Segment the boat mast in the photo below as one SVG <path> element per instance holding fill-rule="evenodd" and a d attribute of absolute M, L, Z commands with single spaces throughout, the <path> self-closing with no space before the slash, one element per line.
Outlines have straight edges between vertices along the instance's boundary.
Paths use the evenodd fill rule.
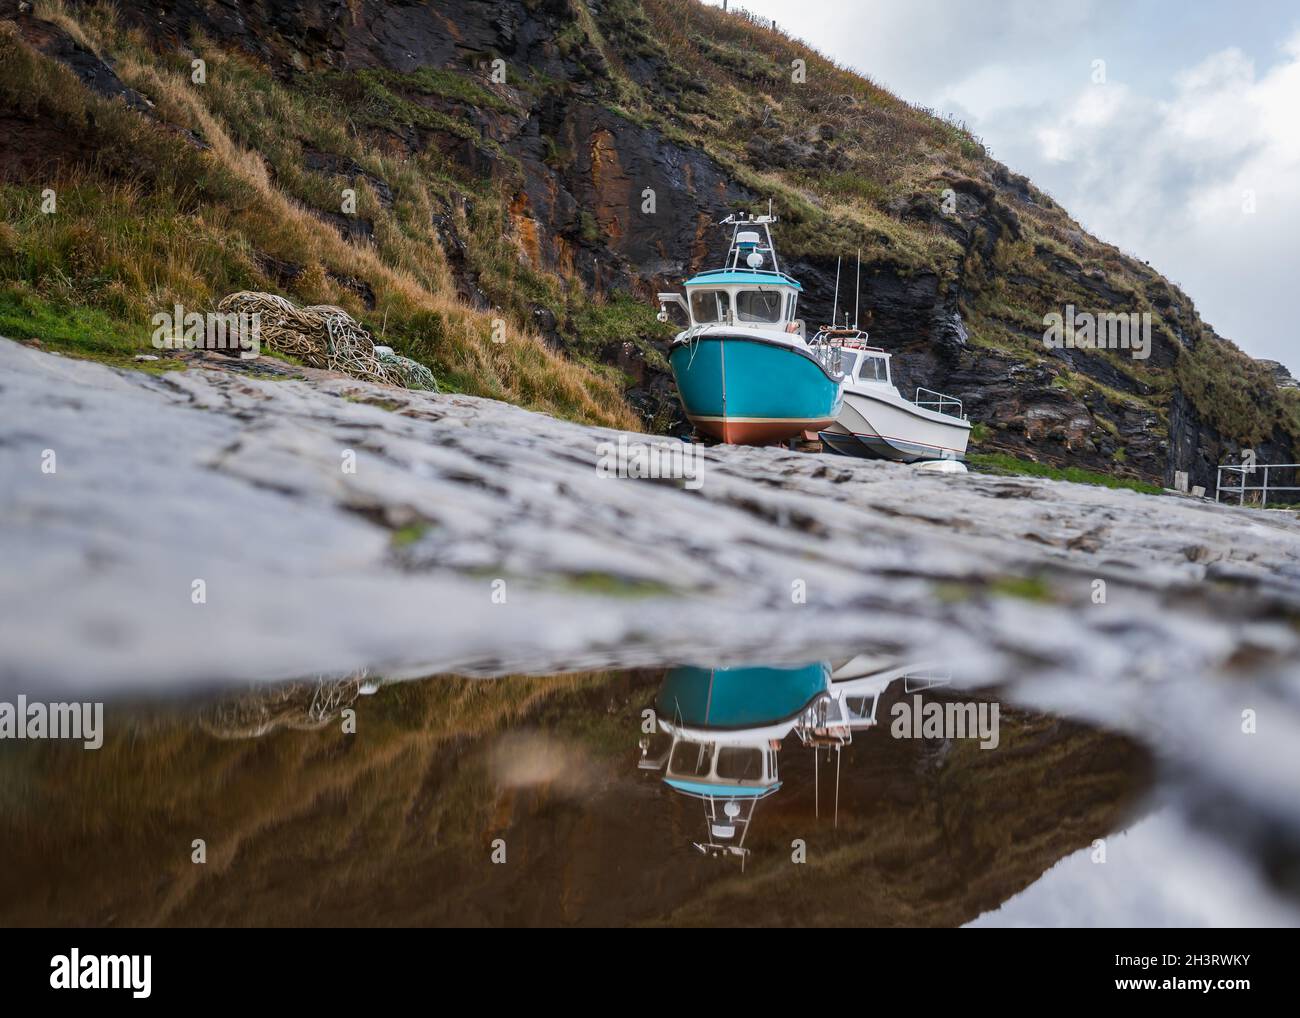
<path fill-rule="evenodd" d="M 770 224 L 775 221 L 773 210 L 773 200 L 769 197 L 769 207 L 764 229 L 767 237 L 768 246 L 768 250 L 772 260 L 772 270 L 779 274 L 781 270 L 778 261 L 774 244 L 771 237 L 770 230 Z"/>
<path fill-rule="evenodd" d="M 836 781 L 835 798 L 834 821 L 834 826 L 837 830 L 838 824 L 838 809 L 840 793 L 840 769 L 842 754 L 842 744 L 836 744 Z"/>
<path fill-rule="evenodd" d="M 772 261 L 772 271 L 779 274 L 780 270 L 774 245 L 771 237 L 769 225 L 765 222 L 764 229 L 767 240 L 767 249 Z"/>
<path fill-rule="evenodd" d="M 859 246 L 857 253 L 857 267 L 855 289 L 854 332 L 858 331 L 859 325 L 860 291 L 861 250 Z"/>
<path fill-rule="evenodd" d="M 832 328 L 837 327 L 838 299 L 838 292 L 840 277 L 840 268 L 841 258 L 837 255 L 837 268 L 835 289 L 834 293 L 833 310 L 831 322 Z"/>

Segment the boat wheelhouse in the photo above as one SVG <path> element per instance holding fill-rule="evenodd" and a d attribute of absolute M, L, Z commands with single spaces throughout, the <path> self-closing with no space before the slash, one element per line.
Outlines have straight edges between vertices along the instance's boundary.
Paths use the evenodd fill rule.
<path fill-rule="evenodd" d="M 670 345 L 669 360 L 685 412 L 699 431 L 730 444 L 765 444 L 779 442 L 832 425 L 841 407 L 843 378 L 838 351 L 825 342 L 808 340 L 805 323 L 797 317 L 801 283 L 781 270 L 769 227 L 776 217 L 733 214 L 719 224 L 733 228 L 724 266 L 698 273 L 683 284 L 685 293 L 659 293 L 661 321 L 668 321 L 668 305 L 677 305 L 689 323 Z"/>

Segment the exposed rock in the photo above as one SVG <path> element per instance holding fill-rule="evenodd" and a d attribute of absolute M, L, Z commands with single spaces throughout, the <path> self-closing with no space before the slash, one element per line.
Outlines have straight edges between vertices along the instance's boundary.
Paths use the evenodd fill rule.
<path fill-rule="evenodd" d="M 1200 485 L 1210 492 L 1216 491 L 1218 465 L 1241 462 L 1244 445 L 1225 439 L 1213 428 L 1207 425 L 1180 388 L 1175 388 L 1172 398 L 1168 430 L 1170 443 L 1168 472 L 1165 481 L 1166 486 L 1172 486 L 1174 471 L 1187 471 L 1192 485 Z M 1284 435 L 1275 434 L 1268 439 L 1251 446 L 1258 464 L 1296 463 L 1292 447 Z"/>
<path fill-rule="evenodd" d="M 356 295 L 367 310 L 373 310 L 376 305 L 376 299 L 373 289 L 369 283 L 361 279 L 332 272 L 328 273 L 330 279 Z"/>
<path fill-rule="evenodd" d="M 1300 389 L 1300 382 L 1295 379 L 1287 367 L 1278 361 L 1260 359 L 1256 362 L 1265 367 L 1273 376 L 1278 386 L 1285 389 Z"/>
<path fill-rule="evenodd" d="M 21 36 L 38 50 L 68 67 L 89 90 L 105 98 L 120 98 L 130 107 L 148 115 L 154 105 L 138 92 L 124 85 L 111 65 L 76 41 L 67 31 L 52 23 L 33 16 L 31 6 L 25 7 L 7 0 L 0 7 L 0 18 L 12 18 Z"/>
<path fill-rule="evenodd" d="M 311 209 L 312 213 L 333 226 L 345 240 L 356 242 L 367 243 L 371 241 L 374 235 L 374 223 L 367 218 L 354 214 L 350 215 L 342 213 L 317 209 Z"/>
<path fill-rule="evenodd" d="M 385 208 L 392 208 L 394 200 L 392 191 L 386 181 L 367 172 L 353 160 L 329 152 L 325 152 L 305 145 L 303 151 L 303 164 L 308 169 L 330 175 L 346 177 L 354 181 L 365 181 L 375 193 L 381 205 Z"/>

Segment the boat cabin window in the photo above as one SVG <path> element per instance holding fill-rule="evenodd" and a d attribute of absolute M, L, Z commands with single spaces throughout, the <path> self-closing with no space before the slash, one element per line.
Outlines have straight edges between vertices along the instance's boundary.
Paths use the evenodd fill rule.
<path fill-rule="evenodd" d="M 765 323 L 774 323 L 781 320 L 782 294 L 776 290 L 740 290 L 736 295 L 736 303 L 737 319 L 742 322 Z"/>
<path fill-rule="evenodd" d="M 863 720 L 871 717 L 874 712 L 876 697 L 845 697 L 844 704 L 850 718 L 856 720 Z"/>
<path fill-rule="evenodd" d="M 863 357 L 857 376 L 860 381 L 870 381 L 889 382 L 888 362 L 885 357 L 868 354 Z"/>
<path fill-rule="evenodd" d="M 726 321 L 730 307 L 729 293 L 724 290 L 693 290 L 690 295 L 692 319 L 697 324 L 717 323 Z"/>
<path fill-rule="evenodd" d="M 762 751 L 752 747 L 723 746 L 718 753 L 717 774 L 718 778 L 734 781 L 748 781 L 761 780 L 763 776 Z"/>
<path fill-rule="evenodd" d="M 682 740 L 674 747 L 668 770 L 674 774 L 699 777 L 706 777 L 710 774 L 712 761 L 712 744 L 691 742 Z"/>
<path fill-rule="evenodd" d="M 841 371 L 845 376 L 853 377 L 857 360 L 859 356 L 857 352 L 850 350 L 841 350 Z"/>

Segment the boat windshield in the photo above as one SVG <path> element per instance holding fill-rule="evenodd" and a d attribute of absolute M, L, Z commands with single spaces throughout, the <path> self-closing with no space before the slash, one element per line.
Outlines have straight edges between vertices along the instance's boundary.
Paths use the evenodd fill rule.
<path fill-rule="evenodd" d="M 681 741 L 674 747 L 669 766 L 669 773 L 699 777 L 706 777 L 710 774 L 712 762 L 712 745 L 708 743 L 699 743 L 687 741 Z"/>
<path fill-rule="evenodd" d="M 717 774 L 719 778 L 734 781 L 747 781 L 762 780 L 762 753 L 759 749 L 748 747 L 733 747 L 721 747 L 718 755 Z"/>
<path fill-rule="evenodd" d="M 742 322 L 771 323 L 778 322 L 781 318 L 782 294 L 774 290 L 741 290 L 736 295 L 736 308 L 738 320 Z"/>
<path fill-rule="evenodd" d="M 857 352 L 850 350 L 842 350 L 841 355 L 841 372 L 845 375 L 851 377 L 854 375 L 854 369 L 858 356 Z"/>
<path fill-rule="evenodd" d="M 692 318 L 696 324 L 714 323 L 725 321 L 729 311 L 730 304 L 728 291 L 723 290 L 693 290 L 690 299 Z"/>

